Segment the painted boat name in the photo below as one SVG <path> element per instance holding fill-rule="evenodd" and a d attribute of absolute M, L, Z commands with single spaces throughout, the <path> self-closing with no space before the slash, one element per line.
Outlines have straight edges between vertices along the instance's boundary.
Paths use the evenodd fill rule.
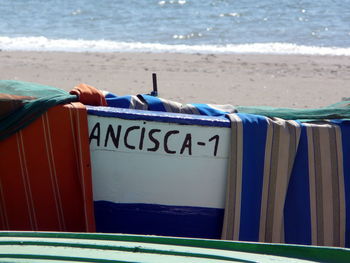
<path fill-rule="evenodd" d="M 109 124 L 105 132 L 101 133 L 101 123 L 97 121 L 91 130 L 89 137 L 90 145 L 94 140 L 98 147 L 107 147 L 112 144 L 114 148 L 119 149 L 120 147 L 124 147 L 130 150 L 138 150 L 152 152 L 156 152 L 164 150 L 165 153 L 170 154 L 177 154 L 184 155 L 182 154 L 192 155 L 194 146 L 194 144 L 201 147 L 212 147 L 212 155 L 217 156 L 220 137 L 216 134 L 205 141 L 198 141 L 194 140 L 192 133 L 181 134 L 181 130 L 174 129 L 163 131 L 157 128 L 148 129 L 139 125 L 135 125 L 127 127 L 123 127 L 123 125 L 115 125 Z M 171 140 L 176 140 L 176 145 L 169 143 Z"/>

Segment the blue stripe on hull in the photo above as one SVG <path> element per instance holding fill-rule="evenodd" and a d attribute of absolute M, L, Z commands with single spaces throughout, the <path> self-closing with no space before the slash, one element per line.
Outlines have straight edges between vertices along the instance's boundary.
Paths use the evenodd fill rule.
<path fill-rule="evenodd" d="M 121 204 L 105 201 L 94 201 L 97 232 L 123 233 L 132 234 L 160 235 L 165 236 L 192 237 L 217 239 L 221 237 L 222 226 L 224 210 L 222 209 L 195 207 L 172 206 L 149 204 Z"/>

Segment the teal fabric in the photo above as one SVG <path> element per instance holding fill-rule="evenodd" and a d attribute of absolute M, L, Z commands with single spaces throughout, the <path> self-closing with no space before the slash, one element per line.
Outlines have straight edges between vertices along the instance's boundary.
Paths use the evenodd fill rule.
<path fill-rule="evenodd" d="M 57 88 L 37 84 L 33 83 L 9 80 L 0 80 L 0 94 L 7 94 L 21 96 L 28 96 L 35 97 L 35 99 L 27 100 L 23 100 L 23 106 L 0 119 L 0 140 L 3 140 L 31 123 L 50 108 L 59 104 L 63 104 L 75 101 L 77 101 L 77 96 L 72 95 L 65 91 Z M 0 108 L 1 106 L 1 100 L 0 102 Z"/>
<path fill-rule="evenodd" d="M 260 107 L 248 106 L 236 106 L 238 112 L 241 113 L 260 115 L 268 117 L 276 117 L 281 118 L 287 120 L 292 120 L 309 121 L 329 119 L 350 119 L 350 106 L 349 108 L 350 101 L 343 101 L 323 108 L 315 109 L 304 109 L 282 108 L 278 108 L 259 106 Z"/>

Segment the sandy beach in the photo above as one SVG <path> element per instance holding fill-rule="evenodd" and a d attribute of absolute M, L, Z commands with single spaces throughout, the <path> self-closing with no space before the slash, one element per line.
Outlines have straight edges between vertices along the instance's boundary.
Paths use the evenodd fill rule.
<path fill-rule="evenodd" d="M 316 108 L 329 105 L 350 96 L 350 56 L 259 55 L 213 54 L 140 53 L 79 53 L 57 52 L 20 52 L 0 51 L 0 79 L 9 79 L 34 82 L 53 86 L 67 90 L 82 82 L 121 95 L 148 93 L 152 90 L 152 72 L 157 73 L 159 94 L 160 97 L 185 103 L 207 103 L 258 106 L 262 105 L 277 107 L 308 108 Z"/>

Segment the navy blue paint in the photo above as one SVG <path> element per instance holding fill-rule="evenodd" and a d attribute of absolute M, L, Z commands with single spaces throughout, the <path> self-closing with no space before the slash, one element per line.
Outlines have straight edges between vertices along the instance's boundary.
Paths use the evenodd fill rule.
<path fill-rule="evenodd" d="M 344 180 L 345 188 L 344 186 L 345 193 L 346 213 L 345 246 L 349 248 L 350 246 L 350 191 L 350 138 L 350 121 L 344 120 L 335 120 L 331 122 L 338 124 L 341 128 L 342 137 L 343 163 Z"/>
<path fill-rule="evenodd" d="M 102 107 L 86 106 L 88 111 L 88 115 L 93 115 L 107 117 L 112 117 L 131 120 L 138 120 L 155 121 L 162 122 L 183 124 L 188 125 L 196 125 L 216 127 L 229 127 L 231 126 L 230 122 L 227 118 L 222 116 L 218 117 L 184 114 L 164 112 L 147 111 L 141 110 L 129 109 L 109 107 Z"/>
<path fill-rule="evenodd" d="M 308 163 L 308 142 L 307 138 L 306 127 L 302 126 L 301 134 L 298 148 L 287 192 L 284 211 L 285 237 L 285 243 L 311 245 L 311 225 L 310 202 Z"/>
<path fill-rule="evenodd" d="M 237 115 L 243 120 L 243 170 L 241 202 L 240 232 L 239 236 L 239 240 L 246 241 L 258 241 L 259 239 L 260 216 L 264 166 L 265 146 L 267 130 L 267 122 L 265 117 L 255 115 L 239 114 Z"/>
<path fill-rule="evenodd" d="M 106 201 L 94 201 L 95 208 L 96 232 L 103 232 L 136 234 L 155 235 L 204 238 L 217 239 L 221 236 L 224 209 L 192 207 L 172 206 L 149 204 L 118 204 Z"/>

